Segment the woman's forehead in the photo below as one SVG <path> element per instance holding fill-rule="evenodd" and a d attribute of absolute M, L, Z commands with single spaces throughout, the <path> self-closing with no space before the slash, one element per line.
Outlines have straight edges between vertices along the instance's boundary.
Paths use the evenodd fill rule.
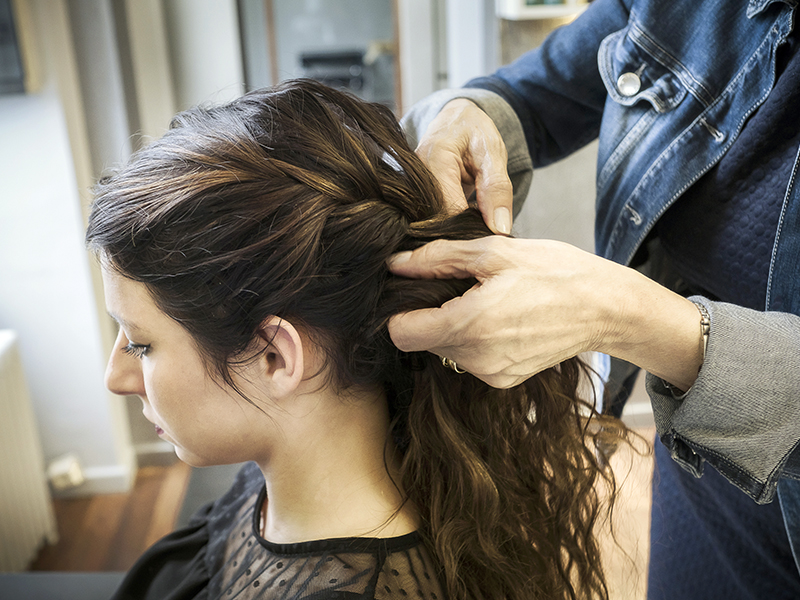
<path fill-rule="evenodd" d="M 129 333 L 143 331 L 152 327 L 157 324 L 161 325 L 160 321 L 164 319 L 171 321 L 155 304 L 145 284 L 133 280 L 122 275 L 106 263 L 101 266 L 101 271 L 104 287 L 107 313 Z"/>

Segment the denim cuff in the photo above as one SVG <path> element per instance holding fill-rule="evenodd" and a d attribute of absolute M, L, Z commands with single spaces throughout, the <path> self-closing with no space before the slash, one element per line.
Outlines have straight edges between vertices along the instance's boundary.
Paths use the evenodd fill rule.
<path fill-rule="evenodd" d="M 700 476 L 706 461 L 760 504 L 773 500 L 779 477 L 793 472 L 794 454 L 800 440 L 800 332 L 800 317 L 786 313 L 756 311 L 693 296 L 708 309 L 711 325 L 705 361 L 692 388 L 682 395 L 676 395 L 664 381 L 648 373 L 647 388 L 653 404 L 655 422 L 660 437 L 676 461 L 696 476 Z"/>

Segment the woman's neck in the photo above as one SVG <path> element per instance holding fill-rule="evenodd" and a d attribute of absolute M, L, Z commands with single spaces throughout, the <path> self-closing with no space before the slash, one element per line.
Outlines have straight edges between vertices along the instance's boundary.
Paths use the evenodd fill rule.
<path fill-rule="evenodd" d="M 363 536 L 374 537 L 391 537 L 415 531 L 418 525 L 416 513 L 411 505 L 403 502 L 403 494 L 399 491 L 398 456 L 388 437 L 389 420 L 386 401 L 382 394 L 357 393 L 342 397 L 324 389 L 304 396 L 304 407 L 297 414 L 297 418 L 284 420 L 285 438 L 274 444 L 267 459 L 259 462 L 266 480 L 267 496 L 262 515 L 264 526 L 261 534 L 272 543 L 290 543 L 319 539 Z"/>

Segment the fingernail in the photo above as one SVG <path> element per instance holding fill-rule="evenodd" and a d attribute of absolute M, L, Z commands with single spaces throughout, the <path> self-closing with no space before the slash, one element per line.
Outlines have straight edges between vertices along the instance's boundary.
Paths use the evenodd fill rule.
<path fill-rule="evenodd" d="M 494 221 L 496 232 L 507 235 L 511 233 L 511 214 L 507 207 L 501 207 L 494 210 Z"/>
<path fill-rule="evenodd" d="M 388 260 L 388 267 L 391 269 L 401 266 L 409 261 L 412 253 L 409 251 L 404 251 L 395 254 L 391 256 Z"/>

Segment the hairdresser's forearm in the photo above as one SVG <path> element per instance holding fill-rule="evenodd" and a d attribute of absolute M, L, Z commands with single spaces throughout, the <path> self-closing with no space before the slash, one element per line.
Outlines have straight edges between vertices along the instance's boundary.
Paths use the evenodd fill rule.
<path fill-rule="evenodd" d="M 688 300 L 656 283 L 632 269 L 620 267 L 612 284 L 606 288 L 607 300 L 599 305 L 598 317 L 599 321 L 598 334 L 592 349 L 626 360 L 661 378 L 682 390 L 688 390 L 695 381 L 703 359 L 703 341 L 700 326 L 700 315 L 696 306 Z"/>
<path fill-rule="evenodd" d="M 545 240 L 524 240 L 495 236 L 468 241 L 435 241 L 414 251 L 398 254 L 390 266 L 398 276 L 448 278 L 475 277 L 480 283 L 468 293 L 437 308 L 420 310 L 395 316 L 390 323 L 390 334 L 400 349 L 407 351 L 428 350 L 451 359 L 494 387 L 511 387 L 540 371 L 587 350 L 597 350 L 629 361 L 685 390 L 694 382 L 702 359 L 699 313 L 693 304 L 629 268 L 562 243 Z"/>

